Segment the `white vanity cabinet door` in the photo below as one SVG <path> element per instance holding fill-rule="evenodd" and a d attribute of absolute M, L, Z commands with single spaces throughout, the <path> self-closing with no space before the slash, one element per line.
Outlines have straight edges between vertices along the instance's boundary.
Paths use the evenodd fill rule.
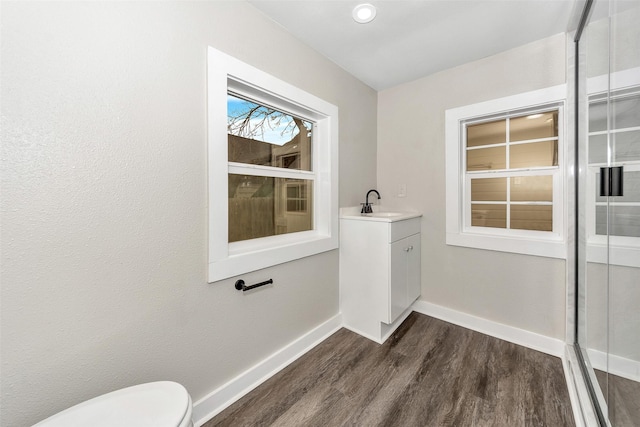
<path fill-rule="evenodd" d="M 420 294 L 420 235 L 416 234 L 391 243 L 390 247 L 389 308 L 389 317 L 386 319 L 381 319 L 387 323 L 392 323 L 417 299 Z"/>
<path fill-rule="evenodd" d="M 389 285 L 389 299 L 388 303 L 389 317 L 381 320 L 387 323 L 391 323 L 404 312 L 407 298 L 408 260 L 408 255 L 409 247 L 408 238 L 400 240 L 390 244 L 390 261 L 389 265 L 390 269 Z"/>
<path fill-rule="evenodd" d="M 411 249 L 408 254 L 407 294 L 407 307 L 411 305 L 421 294 L 421 236 L 419 233 L 408 238 Z"/>

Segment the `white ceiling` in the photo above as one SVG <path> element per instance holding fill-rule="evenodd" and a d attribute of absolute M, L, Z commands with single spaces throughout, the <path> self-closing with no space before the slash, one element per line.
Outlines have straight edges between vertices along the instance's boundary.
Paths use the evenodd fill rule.
<path fill-rule="evenodd" d="M 374 89 L 381 90 L 500 52 L 568 30 L 574 6 L 581 1 L 568 0 L 318 0 L 249 0 L 252 4 L 295 36 Z M 377 7 L 377 16 L 370 24 L 358 24 L 352 18 L 352 8 L 365 1 Z"/>

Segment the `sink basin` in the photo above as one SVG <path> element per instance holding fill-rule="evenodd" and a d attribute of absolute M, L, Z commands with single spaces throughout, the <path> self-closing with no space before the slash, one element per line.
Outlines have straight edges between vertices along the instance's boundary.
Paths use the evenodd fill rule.
<path fill-rule="evenodd" d="M 340 217 L 341 219 L 354 220 L 374 221 L 385 222 L 395 222 L 422 216 L 422 214 L 415 212 L 387 211 L 388 210 L 373 212 L 374 213 L 363 214 L 359 212 L 358 208 L 342 208 Z"/>

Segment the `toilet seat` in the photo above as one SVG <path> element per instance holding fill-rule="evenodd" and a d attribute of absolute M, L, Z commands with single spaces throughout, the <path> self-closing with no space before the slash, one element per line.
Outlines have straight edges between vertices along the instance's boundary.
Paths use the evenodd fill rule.
<path fill-rule="evenodd" d="M 41 427 L 60 427 L 77 426 L 110 427 L 116 426 L 121 427 L 186 427 L 191 426 L 192 404 L 191 399 L 186 389 L 178 383 L 167 381 L 161 381 L 138 385 L 114 391 L 97 397 L 81 403 L 52 416 L 34 426 Z"/>

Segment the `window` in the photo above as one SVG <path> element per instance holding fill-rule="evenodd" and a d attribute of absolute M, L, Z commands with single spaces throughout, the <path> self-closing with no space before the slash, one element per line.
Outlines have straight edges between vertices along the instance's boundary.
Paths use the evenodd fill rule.
<path fill-rule="evenodd" d="M 209 47 L 208 69 L 209 197 L 209 282 L 215 281 L 337 248 L 338 203 L 337 198 L 337 148 L 338 112 L 337 107 L 214 49 Z"/>
<path fill-rule="evenodd" d="M 313 130 L 312 122 L 244 98 L 238 94 L 229 92 L 227 98 L 227 121 L 229 169 L 228 180 L 228 216 L 229 242 L 233 242 L 283 234 L 313 230 L 312 211 L 301 208 L 311 201 L 314 178 L 311 161 Z M 257 175 L 253 165 L 264 166 Z M 298 212 L 294 217 L 289 212 Z M 286 170 L 286 177 L 280 175 Z"/>
<path fill-rule="evenodd" d="M 640 84 L 638 80 L 640 70 L 636 69 L 613 73 L 610 80 L 606 76 L 590 78 L 588 82 L 589 100 L 588 119 L 588 173 L 586 201 L 588 207 L 586 212 L 587 234 L 587 261 L 634 267 L 640 267 Z M 599 195 L 600 166 L 624 166 L 624 196 L 606 198 Z M 613 150 L 608 149 L 609 144 Z"/>
<path fill-rule="evenodd" d="M 552 88 L 458 108 L 446 111 L 447 244 L 560 258 L 566 257 L 564 233 L 565 214 L 564 203 L 563 132 L 564 128 L 563 99 L 565 95 L 564 86 Z"/>
<path fill-rule="evenodd" d="M 310 197 L 306 195 L 310 193 L 310 186 L 301 181 L 291 180 L 287 183 L 286 190 L 286 211 L 291 213 L 308 214 L 309 211 L 307 207 L 310 203 Z"/>
<path fill-rule="evenodd" d="M 470 204 L 470 220 L 467 224 L 473 227 L 481 227 L 545 231 L 553 232 L 553 176 L 558 170 L 558 109 L 523 115 L 508 116 L 503 119 L 477 122 L 471 121 L 463 122 L 466 147 L 466 183 L 470 189 L 470 200 L 464 202 Z"/>

